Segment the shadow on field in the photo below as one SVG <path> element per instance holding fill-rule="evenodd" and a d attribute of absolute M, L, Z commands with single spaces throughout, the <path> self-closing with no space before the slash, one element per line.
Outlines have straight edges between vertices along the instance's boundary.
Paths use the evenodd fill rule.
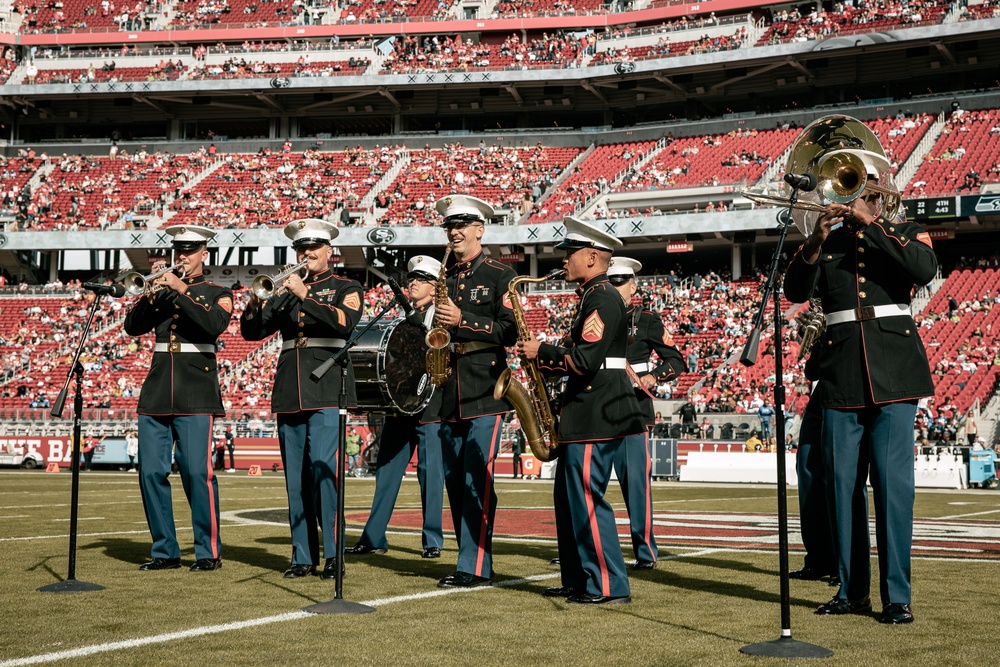
<path fill-rule="evenodd" d="M 448 540 L 439 559 L 421 559 L 421 549 L 417 549 L 390 545 L 388 554 L 346 555 L 345 560 L 349 567 L 352 563 L 364 564 L 404 577 L 415 577 L 425 579 L 434 584 L 441 578 L 456 571 L 457 549 L 453 540 Z M 509 576 L 518 577 L 521 573 L 504 568 L 505 556 L 521 556 L 540 559 L 548 566 L 548 560 L 556 555 L 554 546 L 547 546 L 494 544 L 494 569 L 499 568 L 496 573 L 501 577 Z M 349 538 L 347 546 L 352 545 Z M 552 565 L 554 571 L 558 570 Z"/>
<path fill-rule="evenodd" d="M 124 562 L 138 565 L 149 560 L 150 554 L 150 541 L 141 542 L 129 539 L 119 538 L 109 538 L 105 537 L 93 541 L 79 547 L 86 550 L 97 549 L 103 549 L 105 555 Z"/>
<path fill-rule="evenodd" d="M 775 573 L 750 567 L 743 561 L 731 561 L 723 559 L 698 557 L 682 559 L 684 563 L 728 570 L 732 573 L 716 579 L 696 578 L 684 576 L 669 568 L 678 561 L 661 561 L 656 569 L 637 574 L 630 571 L 630 577 L 648 580 L 668 586 L 694 591 L 741 598 L 775 604 L 780 604 L 779 580 Z M 746 572 L 773 575 L 773 590 L 760 590 L 750 585 L 734 582 L 734 574 Z M 814 600 L 791 597 L 790 605 L 814 610 L 818 603 Z"/>
<path fill-rule="evenodd" d="M 65 577 L 63 573 L 58 572 L 49 565 L 49 561 L 55 559 L 59 560 L 64 559 L 65 554 L 59 555 L 52 555 L 44 557 L 43 559 L 34 565 L 26 568 L 26 572 L 33 572 L 37 570 L 43 570 L 51 574 L 55 581 L 64 581 Z"/>

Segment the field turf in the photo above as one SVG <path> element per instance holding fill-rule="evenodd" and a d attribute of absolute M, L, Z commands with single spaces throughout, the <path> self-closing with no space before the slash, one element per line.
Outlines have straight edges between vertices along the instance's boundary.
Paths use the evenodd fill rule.
<path fill-rule="evenodd" d="M 385 555 L 348 557 L 343 598 L 375 605 L 375 613 L 363 615 L 311 615 L 300 608 L 334 597 L 333 581 L 283 579 L 290 555 L 283 477 L 272 472 L 256 478 L 223 474 L 220 479 L 224 569 L 192 574 L 185 566 L 194 561 L 188 512 L 178 480 L 173 478 L 175 511 L 185 568 L 161 572 L 138 572 L 150 549 L 135 473 L 83 472 L 76 579 L 105 585 L 103 591 L 66 594 L 36 592 L 37 588 L 66 578 L 71 474 L 5 471 L 0 472 L 0 666 L 52 663 L 84 665 L 462 665 L 748 665 L 775 661 L 739 654 L 740 646 L 779 637 L 780 618 L 775 489 L 767 486 L 655 484 L 654 505 L 661 560 L 655 570 L 631 575 L 633 604 L 590 608 L 540 596 L 541 589 L 559 584 L 552 527 L 551 482 L 500 480 L 495 586 L 468 591 L 438 590 L 436 580 L 454 570 L 455 544 L 448 534 L 441 560 L 420 559 L 418 486 L 409 478 L 402 488 Z M 996 662 L 998 643 L 996 589 L 1000 576 L 1000 491 L 917 491 L 918 543 L 913 565 L 915 624 L 896 627 L 880 626 L 874 616 L 818 617 L 811 612 L 836 592 L 824 582 L 791 582 L 791 625 L 794 638 L 834 650 L 826 665 L 981 665 Z M 349 479 L 347 545 L 356 541 L 372 498 L 373 479 Z M 801 565 L 795 487 L 789 489 L 792 570 Z M 625 509 L 615 482 L 608 496 L 618 510 Z M 631 557 L 626 524 L 619 522 L 628 561 Z M 873 557 L 875 608 L 878 612 L 877 560 Z"/>

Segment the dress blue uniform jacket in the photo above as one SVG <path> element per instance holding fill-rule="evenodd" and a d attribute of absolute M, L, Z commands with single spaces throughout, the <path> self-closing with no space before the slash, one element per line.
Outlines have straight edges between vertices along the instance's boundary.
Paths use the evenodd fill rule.
<path fill-rule="evenodd" d="M 670 339 L 659 316 L 651 311 L 642 309 L 637 305 L 632 305 L 627 312 L 627 320 L 630 325 L 629 336 L 631 340 L 627 348 L 627 360 L 631 366 L 649 363 L 652 352 L 656 352 L 660 363 L 648 371 L 636 373 L 641 377 L 650 373 L 659 381 L 670 380 L 687 370 L 683 357 L 676 347 L 670 344 Z M 648 426 L 656 422 L 652 398 L 641 387 L 636 387 L 636 396 Z"/>
<path fill-rule="evenodd" d="M 510 281 L 517 275 L 510 267 L 481 255 L 468 261 L 455 263 L 448 267 L 446 283 L 449 295 L 462 312 L 462 322 L 450 331 L 452 343 L 457 346 L 452 361 L 453 371 L 447 382 L 439 389 L 442 395 L 441 418 L 451 421 L 505 413 L 512 409 L 506 399 L 493 399 L 493 389 L 502 372 L 507 366 L 506 347 L 515 345 L 517 338 L 517 328 L 507 292 Z M 485 343 L 493 345 L 484 349 L 463 353 L 461 343 Z"/>
<path fill-rule="evenodd" d="M 829 233 L 816 264 L 805 263 L 801 247 L 790 263 L 785 280 L 785 294 L 792 302 L 805 302 L 817 291 L 825 314 L 879 305 L 900 304 L 910 305 L 912 286 L 926 284 L 934 278 L 938 265 L 927 233 L 919 224 L 903 221 L 889 221 L 880 217 L 861 231 L 850 231 L 846 226 Z M 828 326 L 816 345 L 824 348 L 818 372 L 822 386 L 823 406 L 829 408 L 859 408 L 872 401 L 877 404 L 915 399 L 934 394 L 926 353 L 913 318 L 906 314 Z"/>
<path fill-rule="evenodd" d="M 606 275 L 602 273 L 580 286 L 581 300 L 577 315 L 572 324 L 570 335 L 575 345 L 570 348 L 542 343 L 538 353 L 538 366 L 543 372 L 569 375 L 560 415 L 559 442 L 592 442 L 612 439 L 645 432 L 645 417 L 641 410 L 630 378 L 624 369 L 602 368 L 607 358 L 626 358 L 628 343 L 626 306 L 620 294 L 609 282 Z"/>
<path fill-rule="evenodd" d="M 183 295 L 169 289 L 162 289 L 152 298 L 145 296 L 139 297 L 125 318 L 124 329 L 130 336 L 139 336 L 155 330 L 156 343 L 189 343 L 215 345 L 217 339 L 227 328 L 232 312 L 232 292 L 228 288 L 208 282 L 201 275 L 183 279 L 189 290 Z M 143 384 L 137 408 L 138 414 L 157 415 L 186 415 L 207 414 L 224 416 L 215 352 L 154 352 L 150 370 Z"/>
<path fill-rule="evenodd" d="M 309 294 L 301 301 L 289 291 L 267 301 L 262 308 L 244 311 L 241 321 L 241 333 L 246 340 L 262 340 L 277 331 L 281 332 L 283 341 L 304 340 L 310 337 L 347 339 L 360 321 L 364 302 L 363 287 L 356 281 L 339 276 L 328 269 L 305 282 Z M 331 368 L 318 383 L 309 378 L 310 373 L 324 363 L 339 348 L 321 347 L 296 347 L 281 352 L 278 360 L 271 403 L 274 413 L 288 413 L 337 407 L 340 388 L 340 368 Z M 353 370 L 348 360 L 348 407 L 357 403 Z"/>

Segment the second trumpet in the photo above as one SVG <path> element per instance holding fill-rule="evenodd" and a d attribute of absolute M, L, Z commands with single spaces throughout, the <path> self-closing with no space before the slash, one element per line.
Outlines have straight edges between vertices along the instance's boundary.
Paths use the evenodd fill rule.
<path fill-rule="evenodd" d="M 177 270 L 181 271 L 181 278 L 183 278 L 185 273 L 182 263 L 178 262 L 173 265 L 164 268 L 158 271 L 147 275 L 143 275 L 138 272 L 131 272 L 125 275 L 121 281 L 127 293 L 133 296 L 137 296 L 148 293 L 153 294 L 159 291 L 163 287 L 152 283 L 158 278 L 166 274 Z"/>
<path fill-rule="evenodd" d="M 305 259 L 299 263 L 288 267 L 274 276 L 268 276 L 264 275 L 258 276 L 253 280 L 251 287 L 252 293 L 260 299 L 264 301 L 281 294 L 285 291 L 286 287 L 282 283 L 276 290 L 275 285 L 282 282 L 287 278 L 293 274 L 298 273 L 307 267 L 308 261 L 309 260 Z"/>

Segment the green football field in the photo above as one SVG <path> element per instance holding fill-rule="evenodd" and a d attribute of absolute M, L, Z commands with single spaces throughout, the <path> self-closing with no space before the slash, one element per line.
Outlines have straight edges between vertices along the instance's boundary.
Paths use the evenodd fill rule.
<path fill-rule="evenodd" d="M 0 471 L 0 629 L 0 666 L 50 663 L 90 665 L 741 665 L 778 662 L 739 653 L 742 646 L 779 637 L 780 617 L 775 488 L 752 485 L 691 485 L 665 482 L 654 485 L 654 511 L 661 561 L 655 570 L 631 575 L 633 604 L 591 608 L 541 596 L 541 590 L 559 583 L 552 522 L 550 481 L 500 480 L 495 556 L 496 586 L 465 591 L 436 588 L 437 579 L 453 571 L 457 552 L 449 534 L 441 560 L 420 559 L 419 490 L 414 480 L 404 482 L 391 530 L 389 554 L 348 557 L 343 598 L 375 606 L 376 612 L 363 615 L 311 615 L 300 609 L 334 597 L 333 581 L 283 579 L 290 555 L 283 477 L 269 472 L 264 477 L 220 476 L 224 568 L 215 572 L 140 572 L 136 566 L 148 557 L 149 542 L 135 474 L 94 472 L 82 474 L 76 579 L 106 586 L 103 591 L 66 594 L 36 592 L 37 588 L 66 578 L 71 474 Z M 811 612 L 835 593 L 825 582 L 791 582 L 791 625 L 794 638 L 834 650 L 829 665 L 994 665 L 998 654 L 996 587 L 1000 577 L 1000 491 L 917 491 L 913 572 L 915 624 L 896 627 L 881 626 L 873 616 L 819 617 Z M 356 541 L 371 502 L 374 481 L 348 479 L 348 546 Z M 185 564 L 193 562 L 189 515 L 178 480 L 172 478 L 178 531 Z M 795 489 L 789 489 L 792 570 L 801 565 Z M 608 495 L 618 511 L 624 508 L 615 482 Z M 877 571 L 873 595 L 878 612 Z"/>

